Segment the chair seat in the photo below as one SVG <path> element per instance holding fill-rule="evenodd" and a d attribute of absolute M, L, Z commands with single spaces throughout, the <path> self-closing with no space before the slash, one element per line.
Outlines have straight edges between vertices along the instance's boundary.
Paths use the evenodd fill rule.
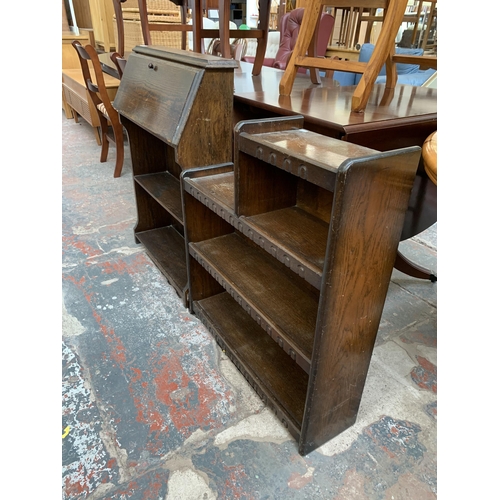
<path fill-rule="evenodd" d="M 104 104 L 102 103 L 101 103 L 97 105 L 97 109 L 109 120 L 109 116 L 107 112 Z"/>
<path fill-rule="evenodd" d="M 97 109 L 109 120 L 110 118 L 108 113 L 105 107 L 104 103 L 101 103 L 97 105 Z M 115 101 L 111 101 L 111 105 L 113 106 L 114 109 L 113 102 Z"/>

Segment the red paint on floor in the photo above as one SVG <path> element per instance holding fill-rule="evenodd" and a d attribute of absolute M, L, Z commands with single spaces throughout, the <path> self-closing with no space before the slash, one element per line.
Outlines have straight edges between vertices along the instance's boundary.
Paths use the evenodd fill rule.
<path fill-rule="evenodd" d="M 218 400 L 219 395 L 205 382 L 208 378 L 203 375 L 204 368 L 200 366 L 202 372 L 191 378 L 185 371 L 181 363 L 181 358 L 189 353 L 183 351 L 167 356 L 163 356 L 157 361 L 158 366 L 154 380 L 156 388 L 156 397 L 170 409 L 170 417 L 177 430 L 185 437 L 190 436 L 193 427 L 200 428 L 214 424 L 211 417 L 211 403 Z M 193 378 L 196 388 L 190 387 L 189 383 Z"/>
<path fill-rule="evenodd" d="M 77 240 L 76 236 L 72 235 L 70 236 L 63 236 L 63 249 L 65 245 L 67 247 L 72 247 L 76 249 L 81 252 L 88 257 L 94 257 L 102 254 L 102 252 L 92 247 L 85 242 L 80 240 Z"/>
<path fill-rule="evenodd" d="M 144 272 L 144 267 L 151 267 L 152 265 L 150 260 L 142 253 L 138 253 L 132 262 L 127 262 L 121 259 L 112 261 L 108 261 L 98 264 L 104 274 L 134 275 L 140 272 Z"/>

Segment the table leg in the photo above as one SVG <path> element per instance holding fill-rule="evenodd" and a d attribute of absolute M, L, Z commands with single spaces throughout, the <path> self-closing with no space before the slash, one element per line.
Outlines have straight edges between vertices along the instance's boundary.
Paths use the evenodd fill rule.
<path fill-rule="evenodd" d="M 398 250 L 396 260 L 394 266 L 396 269 L 410 276 L 421 279 L 427 279 L 433 282 L 437 282 L 437 275 L 431 271 L 416 264 L 412 262 L 408 259 Z"/>

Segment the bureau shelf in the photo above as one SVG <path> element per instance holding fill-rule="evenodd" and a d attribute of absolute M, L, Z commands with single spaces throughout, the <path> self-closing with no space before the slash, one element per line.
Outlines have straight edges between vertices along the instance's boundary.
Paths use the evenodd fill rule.
<path fill-rule="evenodd" d="M 231 161 L 233 77 L 236 62 L 208 55 L 161 47 L 137 46 L 127 60 L 127 65 L 114 101 L 114 105 L 127 132 L 131 154 L 137 212 L 137 221 L 134 231 L 137 242 L 143 244 L 148 254 L 187 305 L 188 282 L 180 176 L 183 171 Z M 219 98 L 214 101 L 214 94 Z"/>
<path fill-rule="evenodd" d="M 135 233 L 136 238 L 142 243 L 151 259 L 182 298 L 185 290 L 187 273 L 186 266 L 185 241 L 183 236 L 172 226 L 159 228 Z"/>
<path fill-rule="evenodd" d="M 138 184 L 154 199 L 166 210 L 181 224 L 183 224 L 182 205 L 179 179 L 168 172 L 162 172 L 158 173 L 138 175 L 134 177 L 134 181 Z"/>

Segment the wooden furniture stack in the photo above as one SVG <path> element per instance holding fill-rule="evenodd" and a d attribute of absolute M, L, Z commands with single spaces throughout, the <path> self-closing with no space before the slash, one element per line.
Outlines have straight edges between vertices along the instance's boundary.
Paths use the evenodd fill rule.
<path fill-rule="evenodd" d="M 240 121 L 234 132 L 234 164 L 231 152 L 233 139 L 231 128 L 233 63 L 208 56 L 138 47 L 130 58 L 115 103 L 130 138 L 138 216 L 135 237 L 145 245 L 152 258 L 192 310 L 201 319 L 252 386 L 298 441 L 299 454 L 309 453 L 353 424 L 356 418 L 421 151 L 417 146 L 383 153 L 303 129 L 303 117 Z"/>
<path fill-rule="evenodd" d="M 397 81 L 396 68 L 392 61 L 392 57 L 394 53 L 394 41 L 405 12 L 407 0 L 345 0 L 341 2 L 330 0 L 310 0 L 305 7 L 304 17 L 295 47 L 280 84 L 280 95 L 290 95 L 298 67 L 310 67 L 312 83 L 320 83 L 318 69 L 347 71 L 361 73 L 362 77 L 353 95 L 351 107 L 354 112 L 362 112 L 366 105 L 375 81 L 384 63 L 388 64 L 386 68 L 387 75 L 386 88 L 393 89 Z M 368 63 L 362 63 L 355 61 L 345 61 L 330 59 L 322 59 L 306 55 L 309 49 L 309 54 L 313 54 L 313 50 L 318 23 L 325 5 L 333 5 L 337 7 L 347 7 L 372 9 L 383 8 L 384 12 L 383 25 L 372 56 Z"/>
<path fill-rule="evenodd" d="M 172 48 L 163 50 L 157 47 L 137 46 L 127 60 L 127 67 L 114 102 L 128 135 L 131 154 L 138 215 L 135 231 L 136 240 L 144 245 L 152 259 L 182 298 L 187 301 L 187 277 L 184 238 L 184 224 L 181 201 L 180 174 L 185 169 L 232 161 L 232 145 L 230 140 L 232 129 L 233 72 L 237 62 Z"/>

